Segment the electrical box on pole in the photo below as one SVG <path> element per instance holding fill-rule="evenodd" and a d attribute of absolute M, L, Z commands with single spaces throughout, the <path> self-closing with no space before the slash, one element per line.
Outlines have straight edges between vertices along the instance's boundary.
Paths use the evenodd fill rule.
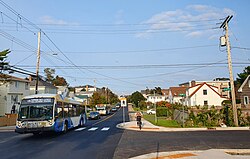
<path fill-rule="evenodd" d="M 221 36 L 220 39 L 220 46 L 222 47 L 226 46 L 226 37 L 225 36 Z"/>

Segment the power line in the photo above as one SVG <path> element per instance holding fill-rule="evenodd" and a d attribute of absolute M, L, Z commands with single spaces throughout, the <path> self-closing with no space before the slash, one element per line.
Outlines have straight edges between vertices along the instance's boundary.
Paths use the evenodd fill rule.
<path fill-rule="evenodd" d="M 249 51 L 250 49 L 250 48 L 240 47 L 231 47 L 233 48 L 245 50 Z"/>
<path fill-rule="evenodd" d="M 218 44 L 213 44 L 209 45 L 205 45 L 189 46 L 179 47 L 169 48 L 155 49 L 151 49 L 135 50 L 125 50 L 109 51 L 74 51 L 64 51 L 65 54 L 119 54 L 136 53 L 153 53 L 167 51 L 174 51 L 178 50 L 195 49 L 200 48 L 213 47 L 218 46 Z M 17 51 L 23 52 L 25 50 L 14 50 Z M 54 52 L 55 51 L 51 52 L 56 54 L 60 52 Z"/>
<path fill-rule="evenodd" d="M 180 64 L 170 64 L 152 65 L 134 65 L 116 66 L 82 66 L 78 65 L 77 67 L 83 69 L 148 69 L 165 68 L 171 68 L 188 67 L 192 67 L 196 66 L 198 67 L 211 65 L 216 66 L 227 65 L 227 63 L 225 62 L 221 62 L 219 63 L 198 63 Z M 76 69 L 76 67 L 74 66 L 53 66 L 54 68 L 61 69 Z M 236 62 L 232 63 L 236 66 L 237 65 L 243 65 L 250 64 L 250 62 Z M 19 67 L 28 68 L 35 68 L 35 66 L 29 65 L 18 65 Z M 45 68 L 52 66 L 41 66 Z"/>

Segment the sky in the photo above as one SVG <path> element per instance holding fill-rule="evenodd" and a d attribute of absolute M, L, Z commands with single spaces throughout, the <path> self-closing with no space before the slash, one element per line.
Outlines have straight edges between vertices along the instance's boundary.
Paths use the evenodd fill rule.
<path fill-rule="evenodd" d="M 229 24 L 229 34 L 232 58 L 234 79 L 237 77 L 237 73 L 243 72 L 244 68 L 250 65 L 250 45 L 249 40 L 250 22 L 248 21 L 250 1 L 246 0 L 237 1 L 229 0 L 191 0 L 187 1 L 153 0 L 107 0 L 103 1 L 93 0 L 76 0 L 72 1 L 60 0 L 38 0 L 34 1 L 26 0 L 19 1 L 15 0 L 0 0 L 0 50 L 8 49 L 12 50 L 7 59 L 10 65 L 32 72 L 36 72 L 38 40 L 38 33 L 41 28 L 41 54 L 39 74 L 45 76 L 43 69 L 48 68 L 56 69 L 54 74 L 65 78 L 70 86 L 92 85 L 100 88 L 107 87 L 119 95 L 127 95 L 148 88 L 160 87 L 166 89 L 192 80 L 203 81 L 209 81 L 221 77 L 229 78 L 226 47 L 220 47 L 219 38 L 225 35 L 225 31 L 219 27 L 227 16 L 234 15 Z M 26 75 L 14 73 L 15 76 L 26 78 Z"/>

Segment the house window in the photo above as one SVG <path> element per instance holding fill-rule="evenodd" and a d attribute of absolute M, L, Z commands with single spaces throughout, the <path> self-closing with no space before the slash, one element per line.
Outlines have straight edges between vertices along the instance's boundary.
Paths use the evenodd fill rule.
<path fill-rule="evenodd" d="M 15 81 L 15 88 L 18 88 L 18 83 L 19 85 L 18 81 Z"/>
<path fill-rule="evenodd" d="M 11 103 L 17 103 L 18 101 L 18 95 L 11 95 Z"/>
<path fill-rule="evenodd" d="M 249 103 L 249 97 L 248 96 L 244 96 L 244 105 L 248 105 Z"/>
<path fill-rule="evenodd" d="M 25 90 L 29 90 L 29 87 L 27 86 L 29 86 L 27 81 L 25 84 Z"/>
<path fill-rule="evenodd" d="M 208 101 L 206 99 L 204 102 L 204 105 L 208 105 Z"/>
<path fill-rule="evenodd" d="M 207 90 L 203 90 L 203 95 L 207 95 Z"/>

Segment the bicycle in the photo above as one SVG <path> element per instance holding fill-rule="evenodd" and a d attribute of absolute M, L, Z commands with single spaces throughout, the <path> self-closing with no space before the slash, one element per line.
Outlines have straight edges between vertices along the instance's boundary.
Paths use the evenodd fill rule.
<path fill-rule="evenodd" d="M 140 131 L 142 127 L 142 122 L 141 121 L 137 121 L 137 126 L 138 124 Z"/>

